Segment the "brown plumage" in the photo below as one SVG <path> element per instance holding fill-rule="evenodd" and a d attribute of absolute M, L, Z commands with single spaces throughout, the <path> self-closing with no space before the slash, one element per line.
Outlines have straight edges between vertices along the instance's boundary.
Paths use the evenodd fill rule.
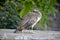
<path fill-rule="evenodd" d="M 41 18 L 42 15 L 41 14 L 38 10 L 34 10 L 33 12 L 29 12 L 28 14 L 24 15 L 24 18 L 23 16 L 21 23 L 20 21 L 20 26 L 15 30 L 15 34 L 17 31 L 21 31 L 25 29 L 33 29 L 33 28 Z"/>

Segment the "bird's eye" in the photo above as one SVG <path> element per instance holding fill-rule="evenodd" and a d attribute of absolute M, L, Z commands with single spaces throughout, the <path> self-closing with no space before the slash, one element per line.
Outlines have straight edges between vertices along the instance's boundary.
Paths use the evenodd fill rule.
<path fill-rule="evenodd" d="M 38 13 L 38 11 L 33 11 L 34 13 Z"/>
<path fill-rule="evenodd" d="M 35 12 L 34 10 L 33 12 Z"/>

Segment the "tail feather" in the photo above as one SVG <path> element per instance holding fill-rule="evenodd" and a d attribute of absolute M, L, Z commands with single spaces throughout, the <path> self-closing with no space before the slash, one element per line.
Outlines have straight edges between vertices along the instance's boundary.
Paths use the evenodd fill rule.
<path fill-rule="evenodd" d="M 13 32 L 16 33 L 19 31 L 22 31 L 22 29 L 17 29 Z"/>

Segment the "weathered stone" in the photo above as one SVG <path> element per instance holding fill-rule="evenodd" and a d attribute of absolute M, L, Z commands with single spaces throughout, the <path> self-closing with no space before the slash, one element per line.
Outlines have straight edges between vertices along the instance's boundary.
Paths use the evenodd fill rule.
<path fill-rule="evenodd" d="M 15 29 L 11 30 L 13 29 L 0 29 L 0 39 L 3 40 L 18 40 L 16 39 L 21 40 L 38 40 L 36 39 L 41 40 L 60 40 L 60 32 L 58 31 L 59 32 L 55 31 L 45 31 L 33 30 L 23 30 L 22 32 L 14 33 L 13 34 L 14 30 Z"/>

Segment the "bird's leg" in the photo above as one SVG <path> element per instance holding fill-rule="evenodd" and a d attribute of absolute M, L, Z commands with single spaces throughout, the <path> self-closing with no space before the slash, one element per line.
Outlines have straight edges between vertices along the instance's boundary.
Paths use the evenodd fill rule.
<path fill-rule="evenodd" d="M 30 26 L 29 29 L 32 30 L 33 30 L 33 27 Z"/>
<path fill-rule="evenodd" d="M 34 29 L 31 27 L 26 27 L 25 29 L 30 30 Z"/>
<path fill-rule="evenodd" d="M 31 29 L 33 30 L 33 26 Z"/>

